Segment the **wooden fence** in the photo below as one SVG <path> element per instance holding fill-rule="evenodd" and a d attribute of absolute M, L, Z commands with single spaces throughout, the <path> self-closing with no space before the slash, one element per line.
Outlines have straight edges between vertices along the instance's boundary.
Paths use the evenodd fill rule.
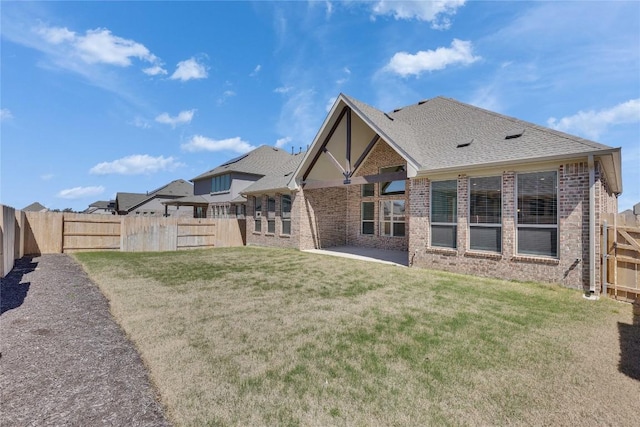
<path fill-rule="evenodd" d="M 602 243 L 604 247 L 602 263 L 603 283 L 606 287 L 606 292 L 614 298 L 631 302 L 640 299 L 640 219 L 636 217 L 617 214 L 604 214 L 602 218 Z"/>
<path fill-rule="evenodd" d="M 26 255 L 34 255 L 93 250 L 109 250 L 135 252 L 140 251 L 169 251 L 200 248 L 241 246 L 245 245 L 245 220 L 229 219 L 214 219 L 206 218 L 198 219 L 178 217 L 139 217 L 47 212 L 23 212 L 0 204 L 0 238 L 1 242 L 0 271 L 3 277 L 13 268 L 14 260 Z"/>

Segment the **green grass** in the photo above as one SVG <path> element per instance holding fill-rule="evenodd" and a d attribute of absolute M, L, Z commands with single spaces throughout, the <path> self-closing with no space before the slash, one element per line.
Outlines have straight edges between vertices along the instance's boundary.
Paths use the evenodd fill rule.
<path fill-rule="evenodd" d="M 75 255 L 110 300 L 113 313 L 139 349 L 175 425 L 385 425 L 550 424 L 570 422 L 560 414 L 576 410 L 573 398 L 562 398 L 566 384 L 583 384 L 584 342 L 591 335 L 583 332 L 629 313 L 609 301 L 587 302 L 578 292 L 551 285 L 509 282 L 417 269 L 410 269 L 279 249 L 235 248 L 167 253 L 80 253 Z M 604 419 L 594 417 L 595 425 Z"/>

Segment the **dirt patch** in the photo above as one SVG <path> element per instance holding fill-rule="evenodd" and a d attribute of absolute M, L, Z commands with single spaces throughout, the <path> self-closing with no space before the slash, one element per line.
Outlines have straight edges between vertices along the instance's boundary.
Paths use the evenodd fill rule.
<path fill-rule="evenodd" d="M 24 258 L 17 261 L 14 270 L 0 282 L 0 425 L 92 425 L 169 426 L 147 376 L 147 372 L 135 348 L 112 318 L 107 301 L 77 263 L 67 255 L 44 255 L 36 258 Z"/>

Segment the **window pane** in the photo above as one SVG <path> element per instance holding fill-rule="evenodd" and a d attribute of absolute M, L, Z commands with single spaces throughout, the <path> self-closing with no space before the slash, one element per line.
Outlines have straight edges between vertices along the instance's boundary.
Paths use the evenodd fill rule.
<path fill-rule="evenodd" d="M 262 198 L 260 197 L 255 197 L 255 211 L 261 211 L 262 209 Z"/>
<path fill-rule="evenodd" d="M 362 220 L 374 220 L 374 203 L 372 202 L 362 202 Z"/>
<path fill-rule="evenodd" d="M 552 171 L 550 172 L 543 172 L 522 174 L 518 174 L 517 178 L 518 192 L 518 224 L 557 224 L 557 172 Z"/>
<path fill-rule="evenodd" d="M 385 236 L 390 236 L 391 234 L 391 223 L 389 222 L 385 222 L 381 223 L 381 234 Z"/>
<path fill-rule="evenodd" d="M 255 224 L 254 228 L 256 232 L 261 232 L 261 221 L 260 219 L 256 219 L 254 223 Z"/>
<path fill-rule="evenodd" d="M 437 181 L 431 183 L 431 190 L 432 194 L 431 203 L 431 221 L 436 222 L 453 223 L 457 222 L 457 180 L 451 180 L 449 181 Z"/>
<path fill-rule="evenodd" d="M 275 212 L 275 198 L 271 197 L 269 197 L 268 200 L 268 212 Z"/>
<path fill-rule="evenodd" d="M 494 177 L 470 178 L 470 224 L 497 224 L 501 223 L 501 177 L 498 176 Z"/>
<path fill-rule="evenodd" d="M 470 227 L 470 249 L 497 252 L 501 252 L 501 227 Z"/>
<path fill-rule="evenodd" d="M 287 235 L 291 234 L 291 221 L 287 220 L 282 222 L 282 234 L 286 234 Z"/>
<path fill-rule="evenodd" d="M 268 225 L 267 233 L 275 233 L 275 220 L 269 220 L 267 221 Z"/>
<path fill-rule="evenodd" d="M 382 203 L 381 201 L 382 213 L 382 220 L 387 221 L 391 220 L 391 216 L 392 202 L 390 201 L 383 201 Z"/>
<path fill-rule="evenodd" d="M 521 254 L 539 255 L 546 256 L 557 257 L 557 228 L 534 228 L 518 227 L 518 253 Z"/>
<path fill-rule="evenodd" d="M 406 180 L 396 180 L 398 181 L 384 182 L 380 183 L 380 194 L 383 195 L 404 194 L 405 192 Z M 402 166 L 398 166 L 383 168 L 380 169 L 380 174 L 389 173 L 400 172 L 405 171 L 405 167 L 403 164 Z"/>
<path fill-rule="evenodd" d="M 281 198 L 281 202 L 282 218 L 290 218 L 291 216 L 291 196 L 289 195 L 282 195 Z"/>
<path fill-rule="evenodd" d="M 374 196 L 374 192 L 375 184 L 371 183 L 367 183 L 369 184 L 362 184 L 361 188 L 363 197 L 369 197 Z"/>
<path fill-rule="evenodd" d="M 456 234 L 457 226 L 449 225 L 432 225 L 431 230 L 431 245 L 441 247 L 456 248 Z"/>
<path fill-rule="evenodd" d="M 404 221 L 405 213 L 405 201 L 403 200 L 397 200 L 393 201 L 393 214 L 396 220 Z"/>
<path fill-rule="evenodd" d="M 374 222 L 370 221 L 363 221 L 362 224 L 362 234 L 370 234 L 370 235 L 374 234 Z"/>
<path fill-rule="evenodd" d="M 393 235 L 396 236 L 405 236 L 405 223 L 394 223 L 393 226 Z"/>

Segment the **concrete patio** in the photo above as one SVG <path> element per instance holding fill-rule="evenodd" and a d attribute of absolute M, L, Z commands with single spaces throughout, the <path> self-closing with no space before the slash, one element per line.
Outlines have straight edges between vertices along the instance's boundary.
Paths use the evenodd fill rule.
<path fill-rule="evenodd" d="M 342 257 L 372 262 L 375 262 L 406 267 L 408 264 L 408 252 L 404 251 L 379 249 L 375 248 L 370 248 L 351 246 L 341 246 L 322 249 L 305 250 L 305 252 Z"/>

